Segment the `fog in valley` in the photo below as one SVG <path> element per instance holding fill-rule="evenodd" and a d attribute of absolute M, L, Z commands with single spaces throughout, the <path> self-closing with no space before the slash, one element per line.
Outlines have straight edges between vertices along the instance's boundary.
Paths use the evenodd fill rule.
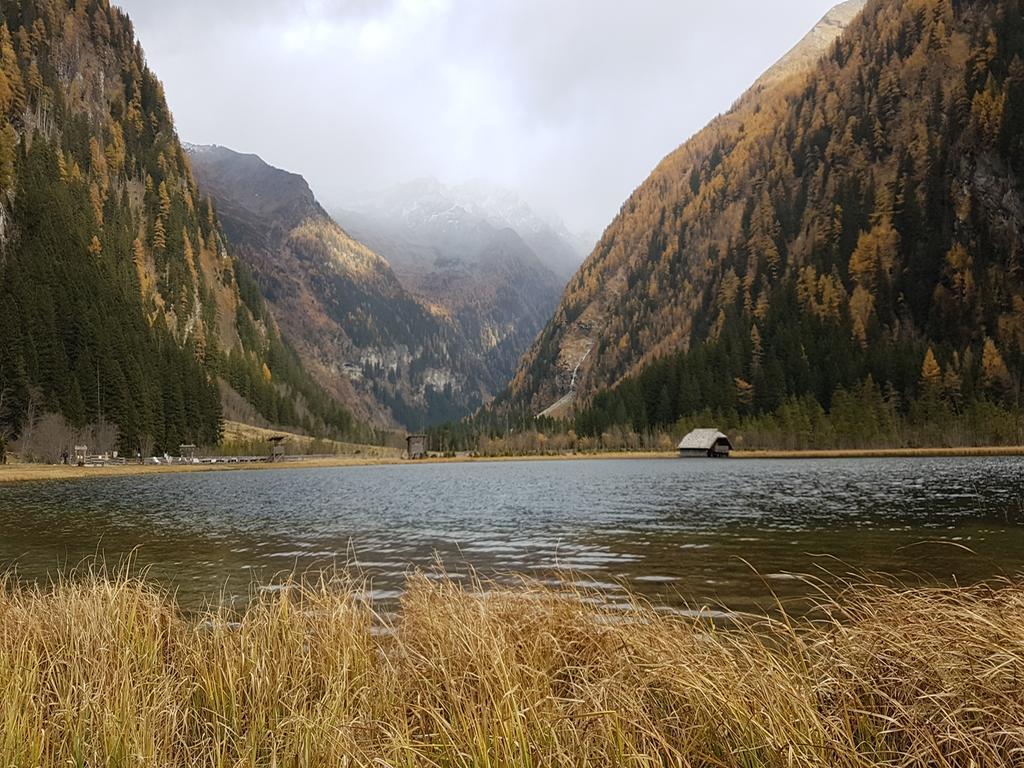
<path fill-rule="evenodd" d="M 664 156 L 721 111 L 807 32 L 832 4 L 831 0 L 697 2 L 650 0 L 626 4 L 609 0 L 471 2 L 467 0 L 367 0 L 286 2 L 282 0 L 179 0 L 123 0 L 152 66 L 163 81 L 182 139 L 257 153 L 273 164 L 303 174 L 327 208 L 351 204 L 365 193 L 429 175 L 451 184 L 482 178 L 517 191 L 539 211 L 560 216 L 573 231 L 599 235 L 628 195 Z"/>

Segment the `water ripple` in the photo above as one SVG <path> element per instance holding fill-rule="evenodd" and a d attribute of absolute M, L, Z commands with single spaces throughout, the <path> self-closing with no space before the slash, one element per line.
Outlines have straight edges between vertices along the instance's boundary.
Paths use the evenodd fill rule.
<path fill-rule="evenodd" d="M 375 595 L 399 594 L 411 567 L 432 568 L 440 562 L 457 573 L 587 573 L 582 581 L 608 585 L 621 578 L 650 598 L 682 605 L 681 598 L 744 609 L 773 592 L 797 592 L 802 586 L 789 575 L 827 568 L 840 573 L 855 568 L 919 573 L 964 580 L 1019 571 L 1024 551 L 1024 460 L 1000 458 L 686 462 L 660 461 L 522 462 L 317 469 L 248 473 L 220 472 L 0 486 L 0 565 L 15 567 L 23 578 L 38 579 L 98 553 L 112 561 L 133 552 L 153 576 L 176 587 L 183 602 L 200 602 L 225 590 L 246 591 L 252 577 L 272 581 L 284 569 L 350 568 L 372 579 Z"/>

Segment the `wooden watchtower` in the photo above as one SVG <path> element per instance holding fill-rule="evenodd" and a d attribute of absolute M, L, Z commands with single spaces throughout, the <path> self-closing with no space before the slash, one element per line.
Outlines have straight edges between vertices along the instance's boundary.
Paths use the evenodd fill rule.
<path fill-rule="evenodd" d="M 270 455 L 269 459 L 272 464 L 285 461 L 286 452 L 284 443 L 287 437 L 280 435 L 276 435 L 267 439 L 270 446 Z"/>
<path fill-rule="evenodd" d="M 424 434 L 412 434 L 407 436 L 407 458 L 411 460 L 416 460 L 426 458 L 428 451 L 428 436 Z"/>

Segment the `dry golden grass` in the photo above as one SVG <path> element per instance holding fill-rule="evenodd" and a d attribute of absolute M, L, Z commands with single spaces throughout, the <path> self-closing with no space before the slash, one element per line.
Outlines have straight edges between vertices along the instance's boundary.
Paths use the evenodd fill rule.
<path fill-rule="evenodd" d="M 513 590 L 412 577 L 396 618 L 382 619 L 358 599 L 360 584 L 339 580 L 258 593 L 250 607 L 237 615 L 221 610 L 186 617 L 168 595 L 137 579 L 98 573 L 43 589 L 4 584 L 0 591 L 0 762 L 5 766 L 599 766 L 1009 766 L 1024 761 L 1024 585 L 1008 583 L 969 589 L 894 589 L 867 587 L 821 601 L 815 617 L 801 622 L 759 619 L 724 629 L 700 620 L 668 616 L 637 602 L 629 612 L 602 608 L 581 597 L 528 584 Z"/>
<path fill-rule="evenodd" d="M 145 465 L 133 464 L 86 467 L 39 464 L 11 464 L 0 466 L 0 483 L 51 480 L 68 480 L 88 478 L 138 476 L 198 472 L 245 471 L 268 470 L 279 471 L 288 469 L 346 467 L 404 463 L 400 459 L 352 457 L 348 456 L 290 460 L 285 463 L 260 463 L 232 464 L 221 461 L 216 464 L 188 465 L 183 464 L 169 465 Z"/>
<path fill-rule="evenodd" d="M 324 453 L 340 456 L 360 456 L 365 458 L 396 459 L 403 457 L 404 451 L 393 447 L 345 442 L 323 438 L 317 438 L 288 431 L 264 428 L 235 421 L 226 420 L 223 426 L 222 445 L 238 444 L 253 447 L 252 454 L 268 453 L 267 442 L 270 437 L 283 436 L 287 438 L 285 444 L 287 450 L 294 454 L 302 454 L 315 448 Z"/>
<path fill-rule="evenodd" d="M 567 461 L 586 459 L 618 459 L 673 458 L 674 454 L 607 453 L 609 454 L 500 457 L 461 457 L 451 458 L 433 457 L 415 461 L 393 456 L 362 456 L 342 455 L 331 457 L 293 457 L 283 463 L 255 463 L 233 464 L 222 458 L 215 464 L 189 465 L 185 464 L 163 465 L 146 465 L 132 464 L 89 467 L 20 463 L 0 465 L 0 485 L 6 482 L 21 482 L 41 480 L 58 480 L 197 472 L 245 471 L 268 470 L 278 471 L 291 469 L 330 468 L 367 466 L 494 462 Z"/>

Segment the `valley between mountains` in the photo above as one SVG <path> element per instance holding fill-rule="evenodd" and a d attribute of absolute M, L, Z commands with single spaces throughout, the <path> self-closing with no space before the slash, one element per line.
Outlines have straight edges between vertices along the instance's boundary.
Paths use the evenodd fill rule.
<path fill-rule="evenodd" d="M 1024 358 L 1023 26 L 1019 2 L 846 0 L 706 128 L 671 152 L 637 188 L 596 243 L 495 184 L 420 179 L 324 206 L 301 175 L 223 146 L 181 144 L 158 75 L 149 68 L 129 17 L 103 0 L 64 5 L 51 0 L 10 1 L 0 33 L 0 236 L 1 240 L 0 438 L 26 455 L 44 457 L 76 437 L 123 452 L 175 451 L 181 445 L 217 445 L 225 419 L 345 441 L 398 443 L 403 432 L 426 430 L 446 448 L 514 450 L 516 432 L 531 446 L 661 447 L 693 423 L 726 424 L 753 445 L 827 447 L 1016 441 Z"/>

